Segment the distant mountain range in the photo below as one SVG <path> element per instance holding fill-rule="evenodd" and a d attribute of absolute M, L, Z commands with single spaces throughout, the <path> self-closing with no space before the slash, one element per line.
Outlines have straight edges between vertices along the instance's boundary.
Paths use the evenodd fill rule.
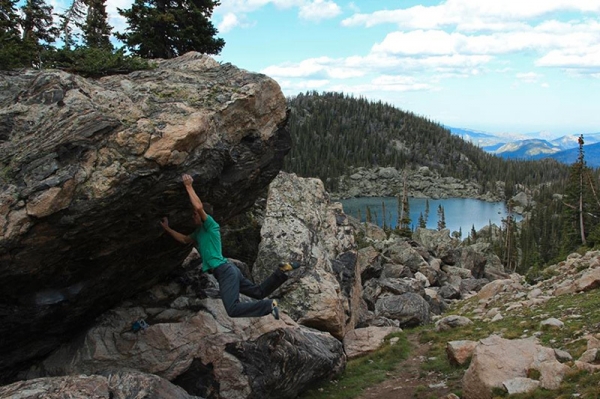
<path fill-rule="evenodd" d="M 463 128 L 446 127 L 454 134 L 478 146 L 488 153 L 494 154 L 506 159 L 521 159 L 532 160 L 546 158 L 552 158 L 562 163 L 571 164 L 577 160 L 578 152 L 578 142 L 579 134 L 567 135 L 550 140 L 542 138 L 548 133 L 542 132 L 523 134 L 495 134 Z M 600 167 L 600 133 L 584 133 L 584 142 L 585 160 L 590 167 Z"/>

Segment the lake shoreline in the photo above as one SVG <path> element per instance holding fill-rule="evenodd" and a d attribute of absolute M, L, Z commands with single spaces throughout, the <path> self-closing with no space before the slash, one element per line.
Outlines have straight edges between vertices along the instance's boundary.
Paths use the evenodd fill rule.
<path fill-rule="evenodd" d="M 506 201 L 503 182 L 497 182 L 491 191 L 484 191 L 481 185 L 474 181 L 464 181 L 451 177 L 444 177 L 426 167 L 421 167 L 415 170 L 398 170 L 392 167 L 381 167 L 369 168 L 359 167 L 351 170 L 348 175 L 341 176 L 338 180 L 337 189 L 330 193 L 330 197 L 337 201 L 360 197 L 394 197 L 402 194 L 406 187 L 407 197 L 412 198 L 430 199 L 434 200 L 456 198 L 471 198 L 489 202 L 495 202 Z"/>

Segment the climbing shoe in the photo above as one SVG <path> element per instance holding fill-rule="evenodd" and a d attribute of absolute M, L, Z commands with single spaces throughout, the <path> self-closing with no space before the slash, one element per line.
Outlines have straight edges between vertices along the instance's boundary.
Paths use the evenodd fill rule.
<path fill-rule="evenodd" d="M 273 300 L 272 303 L 272 314 L 275 319 L 278 320 L 280 319 L 279 314 L 279 310 L 278 305 L 276 300 Z"/>
<path fill-rule="evenodd" d="M 298 262 L 293 261 L 289 262 L 283 262 L 279 264 L 279 269 L 282 271 L 287 272 L 296 269 L 300 267 L 300 263 Z"/>

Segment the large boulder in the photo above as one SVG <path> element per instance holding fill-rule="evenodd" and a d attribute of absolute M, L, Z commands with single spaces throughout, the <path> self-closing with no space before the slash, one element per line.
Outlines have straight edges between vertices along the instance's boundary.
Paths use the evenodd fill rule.
<path fill-rule="evenodd" d="M 478 243 L 462 248 L 460 259 L 458 266 L 471 270 L 473 277 L 478 278 L 487 278 L 488 280 L 503 279 L 507 278 L 509 275 L 505 272 L 504 267 L 500 259 L 493 251 L 490 244 L 486 242 L 478 242 Z"/>
<path fill-rule="evenodd" d="M 459 240 L 450 237 L 450 232 L 448 229 L 436 230 L 420 228 L 417 228 L 414 235 L 414 239 L 422 244 L 426 249 L 435 253 L 445 264 L 453 265 L 457 263 L 459 254 L 457 247 L 461 244 Z"/>
<path fill-rule="evenodd" d="M 414 293 L 424 297 L 425 295 L 425 291 L 422 283 L 416 279 L 398 278 L 381 279 L 372 279 L 367 282 L 363 288 L 363 298 L 370 310 L 374 310 L 376 302 L 381 298 L 389 296 L 396 296 L 408 293 Z"/>
<path fill-rule="evenodd" d="M 504 339 L 496 335 L 493 335 L 480 341 L 476 347 L 469 367 L 463 378 L 463 393 L 465 399 L 492 399 L 492 388 L 503 388 L 504 383 L 517 378 L 527 378 L 534 369 L 540 374 L 539 382 L 541 387 L 547 389 L 558 389 L 565 374 L 569 371 L 569 367 L 561 363 L 557 360 L 553 349 L 541 346 L 534 338 L 511 340 Z"/>
<path fill-rule="evenodd" d="M 185 390 L 157 376 L 134 371 L 117 370 L 107 372 L 103 375 L 89 375 L 50 377 L 17 382 L 0 388 L 0 398 L 23 399 L 52 398 L 86 399 L 125 399 L 142 397 L 149 398 L 192 399 L 202 399 L 201 397 L 189 395 Z"/>
<path fill-rule="evenodd" d="M 222 224 L 251 206 L 279 171 L 291 143 L 287 125 L 286 101 L 277 83 L 264 75 L 251 73 L 196 53 L 190 53 L 178 58 L 159 62 L 156 69 L 92 80 L 60 71 L 2 72 L 0 98 L 0 349 L 0 381 L 8 381 L 12 372 L 26 366 L 30 359 L 42 357 L 86 327 L 99 315 L 127 297 L 150 287 L 179 265 L 189 251 L 164 233 L 157 222 L 161 216 L 170 215 L 171 223 L 186 233 L 192 229 L 188 200 L 179 177 L 184 171 L 193 174 L 200 198 L 215 205 L 214 217 Z"/>
<path fill-rule="evenodd" d="M 300 178 L 295 175 L 281 172 L 270 185 L 257 259 L 252 271 L 255 281 L 261 281 L 273 271 L 279 261 L 291 259 L 298 261 L 304 266 L 291 273 L 291 278 L 273 295 L 281 297 L 280 305 L 294 320 L 303 325 L 329 332 L 340 339 L 357 324 L 362 297 L 362 290 L 358 257 L 352 228 L 339 203 L 331 203 L 322 183 L 319 179 Z"/>
<path fill-rule="evenodd" d="M 413 327 L 426 324 L 430 321 L 430 310 L 429 305 L 423 297 L 414 293 L 406 293 L 404 294 L 384 297 L 378 300 L 375 306 L 376 314 L 394 320 L 398 320 L 401 327 Z"/>
<path fill-rule="evenodd" d="M 407 266 L 414 274 L 421 268 L 426 268 L 428 265 L 422 254 L 417 247 L 410 244 L 412 243 L 402 239 L 397 239 L 389 245 L 388 245 L 384 254 L 392 263 Z M 412 242 L 413 244 L 417 245 L 416 243 Z"/>

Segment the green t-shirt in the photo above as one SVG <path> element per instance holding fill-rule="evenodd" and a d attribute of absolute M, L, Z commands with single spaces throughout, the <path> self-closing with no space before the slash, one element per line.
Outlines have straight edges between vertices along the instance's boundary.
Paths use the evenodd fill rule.
<path fill-rule="evenodd" d="M 227 259 L 223 257 L 221 244 L 220 225 L 209 215 L 207 215 L 207 219 L 203 222 L 202 226 L 198 227 L 190 236 L 195 240 L 197 249 L 201 255 L 203 264 L 202 271 L 206 272 L 219 266 L 227 262 Z"/>

